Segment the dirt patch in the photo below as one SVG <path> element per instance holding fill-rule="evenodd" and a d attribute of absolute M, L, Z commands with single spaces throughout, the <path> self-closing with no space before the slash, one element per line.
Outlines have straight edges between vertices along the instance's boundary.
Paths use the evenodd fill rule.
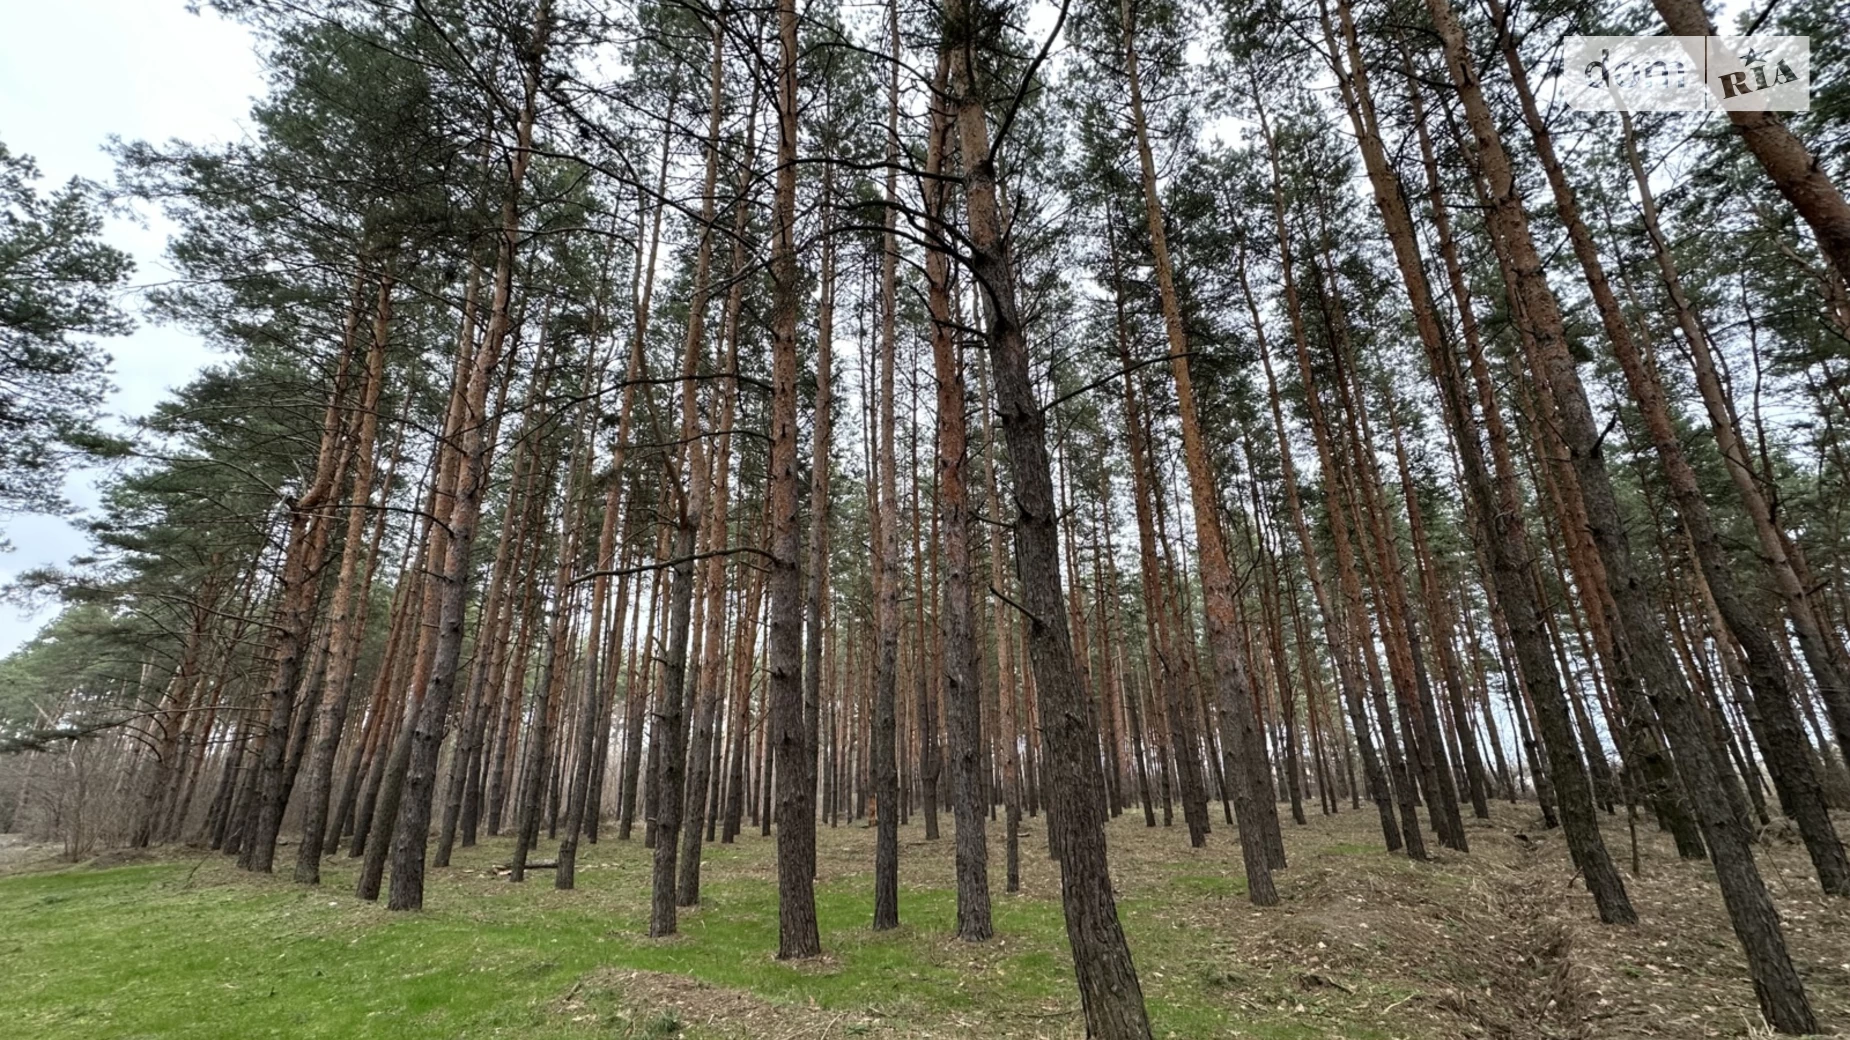
<path fill-rule="evenodd" d="M 1641 825 L 1638 876 L 1625 869 L 1624 881 L 1642 922 L 1636 927 L 1604 926 L 1571 863 L 1562 833 L 1541 828 L 1532 805 L 1496 804 L 1492 821 L 1469 820 L 1470 854 L 1443 850 L 1429 837 L 1430 862 L 1417 863 L 1383 850 L 1374 814 L 1348 812 L 1284 830 L 1291 867 L 1276 874 L 1282 905 L 1262 911 L 1248 904 L 1232 832 L 1218 816 L 1207 848 L 1190 849 L 1179 828 L 1146 828 L 1139 814 L 1126 814 L 1107 828 L 1121 911 L 1160 923 L 1133 949 L 1151 1002 L 1181 988 L 1208 993 L 1238 1021 L 1289 1019 L 1312 1036 L 1347 1037 L 1369 1029 L 1385 1036 L 1526 1040 L 1640 1040 L 1764 1036 L 1747 970 L 1707 864 L 1679 860 L 1668 837 Z M 1754 850 L 1815 1009 L 1829 1036 L 1850 1028 L 1850 902 L 1821 895 L 1802 847 L 1771 830 Z M 1028 820 L 1022 839 L 1022 896 L 1058 902 L 1058 868 L 1045 857 L 1041 820 Z M 872 838 L 858 827 L 823 831 L 823 876 L 867 875 Z M 901 832 L 906 875 L 950 884 L 949 839 L 928 846 L 912 842 L 915 824 Z M 1623 817 L 1599 818 L 1612 857 L 1628 869 L 1631 849 Z M 992 881 L 999 886 L 1000 828 L 991 826 Z M 1060 1036 L 1059 1025 L 1045 1023 L 1029 1034 Z"/>
<path fill-rule="evenodd" d="M 1489 1040 L 1600 1040 L 1765 1036 L 1746 969 L 1707 863 L 1680 861 L 1666 836 L 1640 833 L 1642 874 L 1623 878 L 1642 922 L 1636 927 L 1604 926 L 1570 862 L 1561 832 L 1527 828 L 1517 814 L 1502 806 L 1498 825 L 1476 823 L 1468 856 L 1435 849 L 1435 861 L 1420 865 L 1367 846 L 1368 819 L 1359 814 L 1286 830 L 1293 866 L 1277 875 L 1283 906 L 1259 915 L 1236 900 L 1200 902 L 1173 912 L 1198 918 L 1211 914 L 1227 963 L 1245 967 L 1244 991 L 1278 994 L 1294 970 L 1346 988 L 1315 986 L 1312 1004 L 1395 1035 L 1465 1037 Z M 1773 839 L 1755 849 L 1812 1003 L 1829 1036 L 1850 1025 L 1850 903 L 1821 895 L 1802 849 Z M 1609 849 L 1623 864 L 1630 858 L 1623 824 L 1601 817 Z"/>
<path fill-rule="evenodd" d="M 596 1024 L 616 1029 L 619 1036 L 650 1037 L 690 1036 L 705 1040 L 809 1040 L 855 1036 L 896 1036 L 878 1017 L 770 1002 L 747 991 L 711 985 L 685 976 L 637 970 L 604 969 L 580 978 L 556 1004 L 553 1012 L 577 1024 Z"/>
<path fill-rule="evenodd" d="M 1486 983 L 1480 987 L 1460 985 L 1436 996 L 1432 1007 L 1459 1016 L 1495 1040 L 1593 1040 L 1598 1035 L 1591 1017 L 1597 998 L 1589 993 L 1586 969 L 1576 960 L 1574 932 L 1557 894 L 1527 882 L 1522 873 L 1494 879 L 1483 891 L 1486 916 L 1497 930 L 1467 946 L 1480 960 Z"/>
<path fill-rule="evenodd" d="M 86 865 L 87 869 L 102 870 L 157 861 L 157 857 L 146 849 L 112 849 L 95 856 Z"/>

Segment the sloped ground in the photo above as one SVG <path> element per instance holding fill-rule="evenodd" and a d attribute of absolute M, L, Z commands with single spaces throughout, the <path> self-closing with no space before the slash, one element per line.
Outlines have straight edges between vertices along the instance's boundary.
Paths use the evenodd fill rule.
<path fill-rule="evenodd" d="M 0 876 L 58 865 L 59 848 L 53 845 L 31 842 L 24 834 L 0 833 Z"/>
<path fill-rule="evenodd" d="M 1058 880 L 1039 820 L 1026 821 L 1021 894 L 1002 895 L 1000 827 L 991 827 L 998 939 L 976 947 L 948 937 L 953 911 L 950 820 L 941 841 L 925 842 L 918 819 L 902 830 L 902 928 L 870 932 L 872 832 L 858 826 L 820 831 L 819 909 L 827 957 L 806 965 L 776 963 L 774 843 L 752 831 L 737 844 L 707 850 L 702 908 L 684 911 L 680 938 L 646 940 L 648 850 L 611 839 L 582 851 L 578 891 L 555 892 L 549 871 L 515 887 L 493 869 L 509 855 L 503 840 L 458 853 L 456 868 L 433 872 L 424 914 L 394 915 L 351 898 L 352 860 L 333 860 L 320 891 L 242 874 L 204 850 L 166 850 L 156 862 L 0 877 L 0 1034 L 39 1037 L 733 1037 L 772 1040 L 850 1036 L 1074 1038 L 1084 1036 L 1058 906 Z M 1644 922 L 1634 930 L 1602 927 L 1571 872 L 1560 835 L 1535 829 L 1530 807 L 1503 805 L 1471 828 L 1472 854 L 1441 853 L 1424 865 L 1382 852 L 1372 813 L 1346 812 L 1285 830 L 1292 866 L 1277 875 L 1282 906 L 1262 911 L 1247 904 L 1230 826 L 1218 825 L 1206 849 L 1189 849 L 1181 829 L 1146 829 L 1136 813 L 1109 828 L 1122 912 L 1159 1038 L 1682 1038 L 1747 1035 L 1757 1019 L 1747 973 L 1704 865 L 1677 862 L 1668 840 L 1641 833 L 1643 877 L 1626 879 Z M 1850 903 L 1819 896 L 1800 846 L 1774 837 L 1761 855 L 1814 1004 L 1826 1028 L 1850 1029 Z M 1630 860 L 1624 819 L 1604 820 L 1614 857 Z"/>

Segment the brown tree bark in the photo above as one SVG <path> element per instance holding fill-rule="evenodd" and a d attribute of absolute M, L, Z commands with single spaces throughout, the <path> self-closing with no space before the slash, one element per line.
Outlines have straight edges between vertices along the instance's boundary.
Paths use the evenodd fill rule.
<path fill-rule="evenodd" d="M 1791 1033 L 1816 1032 L 1816 1023 L 1785 944 L 1777 915 L 1741 828 L 1721 794 L 1721 782 L 1707 751 L 1698 707 L 1662 640 L 1637 572 L 1601 452 L 1601 437 L 1567 346 L 1558 302 L 1547 284 L 1508 157 L 1486 101 L 1461 28 L 1447 0 L 1428 0 L 1427 6 L 1443 43 L 1448 72 L 1458 91 L 1476 147 L 1473 163 L 1488 183 L 1490 205 L 1486 216 L 1494 244 L 1512 270 L 1516 298 L 1510 302 L 1533 333 L 1537 356 L 1553 396 L 1562 437 L 1580 482 L 1592 536 L 1611 579 L 1611 590 L 1641 675 L 1662 717 L 1711 856 L 1734 929 L 1746 953 L 1763 1013 L 1775 1029 Z"/>
<path fill-rule="evenodd" d="M 258 734 L 259 747 L 250 817 L 239 860 L 240 868 L 267 873 L 272 869 L 282 816 L 289 800 L 292 775 L 285 766 L 311 634 L 336 510 L 324 507 L 335 504 L 352 455 L 347 398 L 352 389 L 352 363 L 358 348 L 366 280 L 364 268 L 356 279 L 336 372 L 323 419 L 320 442 L 312 475 L 299 495 L 286 499 L 287 519 L 284 559 L 280 575 L 270 655 L 274 661 L 273 676 L 262 700 L 266 722 Z"/>
<path fill-rule="evenodd" d="M 879 277 L 879 310 L 877 427 L 868 431 L 876 447 L 873 522 L 873 585 L 875 601 L 875 649 L 873 661 L 872 786 L 877 810 L 874 873 L 873 929 L 882 930 L 898 927 L 898 829 L 901 813 L 897 755 L 896 683 L 899 630 L 899 579 L 898 518 L 894 446 L 895 421 L 894 372 L 896 361 L 897 178 L 900 40 L 897 0 L 888 4 L 888 29 L 893 58 L 889 68 L 883 249 Z"/>
<path fill-rule="evenodd" d="M 538 95 L 551 27 L 551 0 L 539 0 L 522 56 L 524 80 L 515 141 L 509 161 L 489 321 L 469 369 L 458 447 L 460 474 L 448 520 L 449 536 L 443 567 L 436 581 L 440 600 L 429 685 L 422 693 L 405 767 L 399 817 L 393 838 L 390 910 L 422 908 L 425 859 L 439 749 L 444 736 L 461 653 L 473 545 L 493 448 L 488 432 L 487 398 L 511 325 L 511 304 L 515 262 L 520 244 L 520 198 L 531 153 Z"/>
<path fill-rule="evenodd" d="M 769 759 L 783 764 L 775 772 L 778 813 L 779 959 L 808 958 L 821 954 L 813 889 L 815 826 L 813 770 L 804 767 L 810 745 L 805 733 L 802 673 L 803 636 L 800 621 L 803 607 L 797 515 L 797 324 L 801 290 L 795 241 L 798 128 L 797 89 L 798 42 L 796 0 L 777 0 L 780 63 L 775 94 L 778 120 L 777 170 L 772 214 L 773 354 L 770 470 L 772 571 L 769 583 L 771 618 L 769 636 Z"/>
<path fill-rule="evenodd" d="M 1169 583 L 1159 557 L 1155 508 L 1158 501 L 1146 419 L 1131 356 L 1128 325 L 1113 221 L 1107 218 L 1118 359 L 1124 369 L 1124 417 L 1128 455 L 1131 466 L 1133 499 L 1139 534 L 1139 565 L 1145 609 L 1146 640 L 1157 671 L 1151 682 L 1152 699 L 1162 722 L 1158 742 L 1164 806 L 1164 825 L 1169 827 L 1172 817 L 1169 794 L 1173 782 L 1179 789 L 1192 847 L 1204 847 L 1208 830 L 1206 799 L 1197 744 L 1184 697 L 1183 662 L 1171 635 L 1174 610 L 1169 597 Z"/>
<path fill-rule="evenodd" d="M 1850 279 L 1850 204 L 1819 161 L 1775 112 L 1760 110 L 1730 110 L 1726 114 L 1744 143 L 1775 186 L 1811 228 L 1821 251 L 1841 284 Z M 1673 35 L 1689 37 L 1712 37 L 1718 34 L 1701 0 L 1653 0 L 1653 5 Z"/>
<path fill-rule="evenodd" d="M 1055 800 L 1048 822 L 1059 851 L 1063 905 L 1088 1034 L 1101 1040 L 1149 1040 L 1151 1033 L 1141 989 L 1116 910 L 1099 810 L 1100 771 L 1096 756 L 1096 726 L 1080 689 L 1063 608 L 1054 498 L 1045 435 L 1046 419 L 1031 382 L 1027 341 L 1016 299 L 1014 264 L 1009 253 L 975 51 L 988 43 L 972 23 L 964 0 L 946 0 L 944 48 L 950 53 L 950 89 L 958 129 L 969 236 L 971 273 L 983 292 L 991 365 L 996 382 L 996 405 L 1011 461 L 1017 556 L 1023 602 L 1013 607 L 1023 615 L 1038 694 L 1044 707 L 1041 720 L 1053 776 L 1049 789 Z"/>
<path fill-rule="evenodd" d="M 934 237 L 926 258 L 929 309 L 932 320 L 932 351 L 936 388 L 936 446 L 937 498 L 942 567 L 942 606 L 939 612 L 955 839 L 958 938 L 974 943 L 993 937 L 984 812 L 982 696 L 974 617 L 973 570 L 969 544 L 968 409 L 963 363 L 951 318 L 951 250 L 939 232 L 948 210 L 948 192 L 944 177 L 946 153 L 953 147 L 951 114 L 943 92 L 949 64 L 941 55 L 938 65 L 925 172 L 921 185 L 926 205 L 927 227 Z"/>
<path fill-rule="evenodd" d="M 365 534 L 375 479 L 379 400 L 384 381 L 385 358 L 392 303 L 392 280 L 389 273 L 380 276 L 353 454 L 354 468 L 340 569 L 329 621 L 332 631 L 327 691 L 323 695 L 317 737 L 304 796 L 303 832 L 295 869 L 295 881 L 310 884 L 319 884 L 319 864 L 324 843 L 335 759 L 344 733 L 354 674 L 363 642 L 369 590 L 377 555 L 385 530 L 385 513 L 378 514 L 369 547 Z"/>
<path fill-rule="evenodd" d="M 1125 48 L 1125 66 L 1148 225 L 1174 380 L 1196 529 L 1208 642 L 1215 668 L 1223 756 L 1232 794 L 1250 900 L 1256 905 L 1274 905 L 1278 898 L 1269 871 L 1284 866 L 1282 845 L 1276 848 L 1265 838 L 1268 826 L 1275 828 L 1277 811 L 1268 782 L 1269 761 L 1253 701 L 1234 606 L 1234 578 L 1219 515 L 1219 489 L 1201 427 L 1188 357 L 1189 344 L 1174 283 L 1140 83 L 1131 0 L 1121 0 L 1121 14 Z"/>

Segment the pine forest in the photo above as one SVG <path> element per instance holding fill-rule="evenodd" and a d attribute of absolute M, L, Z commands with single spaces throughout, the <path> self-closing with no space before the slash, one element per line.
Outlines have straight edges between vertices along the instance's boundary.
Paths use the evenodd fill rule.
<path fill-rule="evenodd" d="M 1850 1033 L 1850 8 L 1826 0 L 1114 0 L 198 0 L 191 14 L 249 39 L 261 79 L 234 137 L 102 140 L 113 176 L 56 184 L 17 137 L 0 146 L 0 518 L 67 517 L 82 551 L 17 572 L 4 597 L 47 621 L 0 662 L 0 1035 L 15 1037 L 1484 1038 L 1684 1038 Z M 1566 97 L 1584 78 L 1568 37 L 1808 36 L 1808 108 L 1591 111 Z M 112 354 L 153 326 L 209 349 L 148 411 L 114 415 Z M 157 278 L 110 237 L 125 218 L 166 229 Z"/>

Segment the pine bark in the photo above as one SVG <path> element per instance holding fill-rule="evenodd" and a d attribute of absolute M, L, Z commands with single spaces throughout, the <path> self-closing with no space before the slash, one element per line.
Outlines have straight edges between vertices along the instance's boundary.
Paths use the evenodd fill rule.
<path fill-rule="evenodd" d="M 982 42 L 962 0 L 947 1 L 945 48 L 950 55 L 950 88 L 958 130 L 971 255 L 971 272 L 983 291 L 991 365 L 996 382 L 996 404 L 1009 454 L 1014 488 L 1016 553 L 1029 651 L 1043 708 L 1041 720 L 1053 776 L 1049 788 L 1055 800 L 1047 825 L 1056 830 L 1062 879 L 1062 899 L 1088 1034 L 1103 1040 L 1149 1040 L 1151 1034 L 1140 985 L 1117 914 L 1099 811 L 1101 782 L 1096 753 L 1096 727 L 1078 682 L 1061 589 L 1055 506 L 1045 435 L 1045 414 L 1033 391 L 1026 337 L 1015 295 L 1015 271 L 1006 242 L 986 113 L 971 50 Z"/>
<path fill-rule="evenodd" d="M 796 0 L 777 0 L 780 64 L 777 80 L 778 156 L 772 216 L 773 354 L 770 469 L 772 571 L 769 584 L 771 618 L 769 636 L 769 759 L 782 765 L 775 771 L 778 819 L 779 959 L 810 958 L 821 954 L 813 888 L 815 828 L 813 771 L 805 767 L 810 745 L 805 729 L 802 672 L 803 636 L 801 625 L 803 602 L 799 552 L 797 448 L 798 311 L 801 291 L 795 242 L 798 129 L 797 88 L 798 45 Z"/>
<path fill-rule="evenodd" d="M 1741 138 L 1779 192 L 1811 228 L 1821 252 L 1833 269 L 1839 286 L 1850 280 L 1850 205 L 1821 162 L 1787 126 L 1777 113 L 1764 110 L 1729 110 L 1727 116 Z M 1688 37 L 1713 37 L 1718 34 L 1701 0 L 1653 0 L 1653 5 L 1673 35 Z M 1704 56 L 1696 55 L 1700 68 Z"/>
<path fill-rule="evenodd" d="M 951 311 L 951 250 L 938 229 L 947 216 L 948 192 L 943 178 L 947 151 L 953 147 L 951 114 L 942 92 L 949 64 L 940 58 L 923 187 L 928 225 L 935 235 L 926 262 L 936 394 L 936 445 L 937 499 L 942 566 L 942 603 L 939 615 L 955 842 L 958 938 L 974 943 L 993 937 L 984 810 L 982 696 L 974 620 L 973 569 L 970 550 L 969 456 L 966 387 Z"/>
<path fill-rule="evenodd" d="M 1428 0 L 1428 8 L 1443 43 L 1448 71 L 1459 93 L 1476 147 L 1475 164 L 1488 183 L 1490 206 L 1487 215 L 1493 242 L 1513 271 L 1517 298 L 1511 302 L 1532 330 L 1539 361 L 1555 401 L 1557 419 L 1585 500 L 1592 537 L 1611 579 L 1611 589 L 1640 673 L 1662 717 L 1711 856 L 1734 929 L 1746 953 L 1763 1014 L 1776 1030 L 1791 1033 L 1816 1032 L 1816 1022 L 1786 947 L 1779 921 L 1742 829 L 1722 793 L 1722 784 L 1709 753 L 1699 708 L 1662 639 L 1636 569 L 1602 455 L 1600 433 L 1567 348 L 1559 306 L 1545 279 L 1507 154 L 1484 96 L 1458 20 L 1446 0 Z"/>
<path fill-rule="evenodd" d="M 315 746 L 304 796 L 303 834 L 295 868 L 295 881 L 318 885 L 335 761 L 346 725 L 352 683 L 364 636 L 369 589 L 377 554 L 385 529 L 385 514 L 377 515 L 370 549 L 365 548 L 365 533 L 375 478 L 379 398 L 383 387 L 387 336 L 391 318 L 392 281 L 388 274 L 380 277 L 353 456 L 354 468 L 341 563 L 329 623 L 333 632 L 327 690 L 323 695 Z"/>
<path fill-rule="evenodd" d="M 1250 899 L 1256 906 L 1276 905 L 1277 897 L 1270 870 L 1284 866 L 1282 847 L 1267 840 L 1268 827 L 1275 828 L 1277 811 L 1268 782 L 1269 762 L 1253 699 L 1234 603 L 1234 577 L 1220 518 L 1218 484 L 1202 431 L 1188 357 L 1189 345 L 1174 281 L 1143 104 L 1132 10 L 1129 0 L 1121 0 L 1125 63 L 1147 220 L 1175 385 L 1195 523 L 1209 648 L 1214 664 L 1224 767 L 1231 790 Z"/>

